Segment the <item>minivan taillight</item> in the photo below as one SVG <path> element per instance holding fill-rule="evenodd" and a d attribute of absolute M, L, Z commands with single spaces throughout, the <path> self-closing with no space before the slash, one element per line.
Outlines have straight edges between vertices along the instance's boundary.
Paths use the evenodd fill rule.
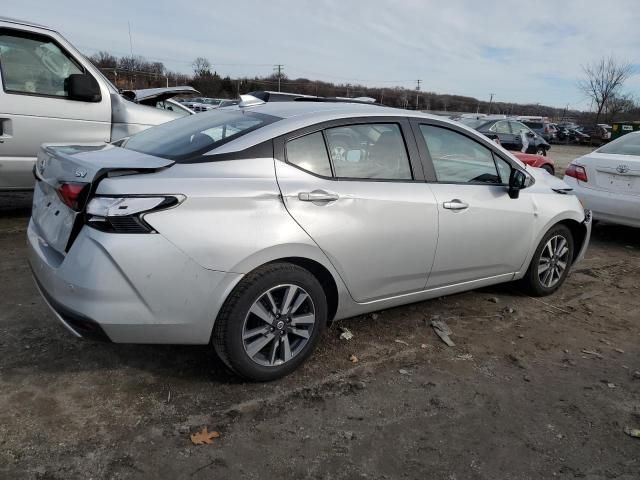
<path fill-rule="evenodd" d="M 76 211 L 80 211 L 85 199 L 85 194 L 88 189 L 89 183 L 81 183 L 69 182 L 67 183 L 62 183 L 58 186 L 57 191 L 58 195 L 64 204 Z"/>
<path fill-rule="evenodd" d="M 584 182 L 588 182 L 588 179 L 585 168 L 583 166 L 574 164 L 570 164 L 567 168 L 565 172 L 566 176 L 572 177 L 580 181 Z"/>

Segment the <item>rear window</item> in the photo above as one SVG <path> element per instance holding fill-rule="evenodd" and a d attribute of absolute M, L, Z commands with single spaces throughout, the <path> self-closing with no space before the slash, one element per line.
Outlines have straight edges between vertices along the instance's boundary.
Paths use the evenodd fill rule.
<path fill-rule="evenodd" d="M 610 143 L 598 149 L 597 152 L 601 153 L 610 154 L 629 155 L 640 156 L 640 133 L 629 133 Z"/>
<path fill-rule="evenodd" d="M 544 124 L 539 122 L 521 122 L 523 123 L 527 126 L 532 129 L 542 129 L 544 126 Z"/>
<path fill-rule="evenodd" d="M 229 142 L 280 119 L 279 117 L 244 110 L 224 111 L 217 110 L 186 117 L 150 128 L 133 136 L 124 144 L 125 148 L 150 155 L 173 160 L 179 163 L 182 160 L 191 160 Z"/>

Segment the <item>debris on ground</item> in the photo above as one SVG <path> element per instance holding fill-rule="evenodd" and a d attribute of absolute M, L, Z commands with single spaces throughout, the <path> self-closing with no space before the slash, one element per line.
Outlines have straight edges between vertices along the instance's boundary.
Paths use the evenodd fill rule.
<path fill-rule="evenodd" d="M 207 426 L 204 426 L 201 431 L 194 433 L 190 435 L 191 440 L 194 445 L 212 444 L 214 439 L 220 437 L 220 433 L 216 431 L 209 432 Z"/>
<path fill-rule="evenodd" d="M 342 333 L 341 333 L 339 338 L 343 340 L 351 340 L 354 336 L 352 332 L 347 328 L 343 327 L 340 328 L 340 329 Z"/>
<path fill-rule="evenodd" d="M 634 379 L 639 380 L 640 380 L 640 371 L 634 371 L 632 375 Z"/>
<path fill-rule="evenodd" d="M 399 369 L 398 372 L 399 373 L 403 375 L 409 375 L 409 371 L 405 369 Z"/>
<path fill-rule="evenodd" d="M 420 347 L 423 349 L 427 349 L 428 347 L 428 345 L 423 343 Z M 638 372 L 639 374 L 640 377 L 640 372 Z"/>
<path fill-rule="evenodd" d="M 410 344 L 405 341 L 399 339 L 395 339 L 395 342 L 401 344 L 408 346 L 410 346 L 408 345 Z"/>
<path fill-rule="evenodd" d="M 515 311 L 515 309 L 511 307 L 506 307 L 503 309 L 503 313 L 513 314 Z"/>
<path fill-rule="evenodd" d="M 636 438 L 640 438 L 640 429 L 636 429 L 628 427 L 625 427 L 623 432 L 630 436 Z"/>
<path fill-rule="evenodd" d="M 616 388 L 616 385 L 613 383 L 607 383 L 608 388 L 612 389 Z"/>
<path fill-rule="evenodd" d="M 591 355 L 597 358 L 601 359 L 604 357 L 599 353 L 597 352 L 584 349 L 580 352 L 589 355 Z"/>
<path fill-rule="evenodd" d="M 357 363 L 359 360 L 357 356 L 353 354 L 349 357 L 349 360 L 353 363 Z"/>
<path fill-rule="evenodd" d="M 467 361 L 473 360 L 473 355 L 468 353 L 466 354 L 457 355 L 456 358 L 460 360 Z"/>
<path fill-rule="evenodd" d="M 496 297 L 490 297 L 486 300 L 492 303 L 498 303 L 499 301 L 500 300 Z"/>
<path fill-rule="evenodd" d="M 456 345 L 449 337 L 453 332 L 448 326 L 445 321 L 441 320 L 432 320 L 431 325 L 435 332 L 445 344 L 451 347 Z"/>
<path fill-rule="evenodd" d="M 371 319 L 375 321 L 376 320 L 378 320 L 379 316 L 379 314 L 377 313 L 372 313 L 371 315 Z"/>
<path fill-rule="evenodd" d="M 615 350 L 616 352 L 621 354 L 625 353 L 624 350 L 623 350 L 619 348 L 615 348 Z"/>

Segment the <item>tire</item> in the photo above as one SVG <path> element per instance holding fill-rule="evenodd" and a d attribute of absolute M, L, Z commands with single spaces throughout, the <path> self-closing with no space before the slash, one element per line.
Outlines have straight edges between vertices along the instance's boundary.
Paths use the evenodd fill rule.
<path fill-rule="evenodd" d="M 564 225 L 558 224 L 551 228 L 545 235 L 538 246 L 534 254 L 528 269 L 525 275 L 521 281 L 522 285 L 527 292 L 533 296 L 546 296 L 552 294 L 563 284 L 567 277 L 571 267 L 571 263 L 573 259 L 574 243 L 573 237 L 570 230 Z M 556 255 L 562 244 L 560 240 L 555 243 L 556 239 L 561 239 L 565 242 L 566 251 L 560 250 L 561 254 L 554 261 L 554 256 L 549 254 L 549 244 Z M 540 273 L 538 268 L 544 265 L 550 265 L 547 269 Z M 545 282 L 549 273 L 546 273 L 552 269 L 550 282 Z M 561 273 L 558 276 L 558 271 L 564 262 L 565 266 Z M 549 262 L 544 260 L 549 257 Z"/>
<path fill-rule="evenodd" d="M 545 170 L 551 175 L 555 175 L 555 172 L 553 166 L 549 164 L 543 164 L 541 168 Z"/>
<path fill-rule="evenodd" d="M 237 375 L 253 381 L 271 381 L 282 377 L 294 371 L 311 355 L 324 331 L 327 321 L 327 300 L 320 282 L 308 271 L 291 263 L 273 263 L 258 268 L 242 279 L 226 300 L 214 325 L 212 340 L 214 349 L 223 362 Z"/>

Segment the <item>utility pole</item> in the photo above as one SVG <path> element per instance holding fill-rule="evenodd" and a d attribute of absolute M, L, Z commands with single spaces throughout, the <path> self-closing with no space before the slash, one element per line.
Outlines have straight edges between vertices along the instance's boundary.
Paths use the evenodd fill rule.
<path fill-rule="evenodd" d="M 346 97 L 349 98 L 349 88 L 350 86 L 347 82 L 346 87 Z"/>
<path fill-rule="evenodd" d="M 490 116 L 491 112 L 491 109 L 493 98 L 495 94 L 493 93 L 491 93 L 490 96 L 490 100 L 488 108 L 488 113 Z"/>
<path fill-rule="evenodd" d="M 418 110 L 419 103 L 420 87 L 421 80 L 417 78 L 416 83 L 416 102 L 415 109 Z"/>
<path fill-rule="evenodd" d="M 133 58 L 133 54 L 132 39 L 130 22 L 128 20 L 128 29 L 130 44 L 130 48 L 131 58 Z"/>
<path fill-rule="evenodd" d="M 281 82 L 282 74 L 284 66 L 283 64 L 276 64 L 274 67 L 274 71 L 278 72 L 277 73 L 278 83 L 278 92 L 282 91 L 281 90 Z"/>

